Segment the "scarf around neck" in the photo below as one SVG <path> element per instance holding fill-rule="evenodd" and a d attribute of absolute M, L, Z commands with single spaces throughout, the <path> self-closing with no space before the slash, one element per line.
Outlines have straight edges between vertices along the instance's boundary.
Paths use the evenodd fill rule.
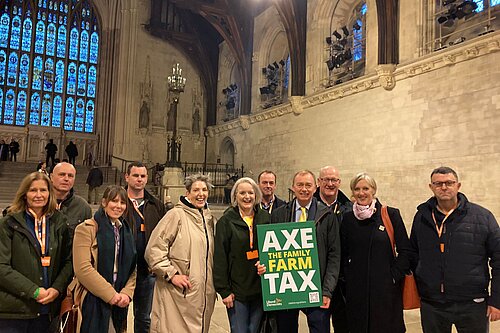
<path fill-rule="evenodd" d="M 369 218 L 374 214 L 376 210 L 375 206 L 376 202 L 376 198 L 375 200 L 374 198 L 371 204 L 366 206 L 357 204 L 357 202 L 356 201 L 353 205 L 353 212 L 355 216 L 358 220 L 364 220 Z"/>

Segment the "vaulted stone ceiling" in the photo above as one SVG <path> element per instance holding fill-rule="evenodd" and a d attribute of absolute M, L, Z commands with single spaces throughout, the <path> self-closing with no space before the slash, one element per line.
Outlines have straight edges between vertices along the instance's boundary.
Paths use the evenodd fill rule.
<path fill-rule="evenodd" d="M 151 19 L 147 27 L 151 34 L 165 39 L 181 50 L 199 71 L 205 90 L 207 114 L 207 126 L 216 124 L 216 109 L 219 45 L 224 39 L 232 51 L 237 63 L 241 78 L 240 87 L 241 95 L 240 114 L 249 114 L 251 109 L 251 94 L 254 17 L 270 6 L 275 5 L 287 34 L 291 60 L 291 96 L 301 96 L 305 94 L 307 11 L 307 0 L 151 0 Z M 379 30 L 379 63 L 397 63 L 397 14 L 398 0 L 376 0 L 378 10 Z"/>

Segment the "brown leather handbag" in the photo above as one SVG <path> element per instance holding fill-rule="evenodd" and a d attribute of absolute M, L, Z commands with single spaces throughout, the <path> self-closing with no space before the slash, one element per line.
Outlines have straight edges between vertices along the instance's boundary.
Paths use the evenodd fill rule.
<path fill-rule="evenodd" d="M 78 307 L 74 303 L 73 296 L 69 289 L 67 295 L 64 299 L 61 304 L 61 309 L 60 311 L 58 333 L 75 333 L 77 328 L 78 314 Z"/>
<path fill-rule="evenodd" d="M 420 308 L 420 298 L 414 276 L 411 272 L 410 274 L 406 275 L 403 284 L 402 294 L 403 300 L 403 309 L 407 310 Z M 387 206 L 382 206 L 381 213 L 383 223 L 386 229 L 391 242 L 392 247 L 394 256 L 396 257 L 395 243 L 393 226 L 391 221 L 387 210 Z"/>

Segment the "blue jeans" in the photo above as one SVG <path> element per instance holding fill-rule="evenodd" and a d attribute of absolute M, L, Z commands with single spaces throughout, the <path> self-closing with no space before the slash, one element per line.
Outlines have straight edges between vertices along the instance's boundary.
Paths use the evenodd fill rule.
<path fill-rule="evenodd" d="M 258 298 L 258 300 L 246 302 L 242 302 L 235 300 L 232 308 L 227 309 L 230 325 L 231 333 L 257 333 L 259 329 L 263 314 L 262 300 Z"/>
<path fill-rule="evenodd" d="M 134 313 L 134 333 L 148 333 L 149 331 L 151 320 L 150 316 L 152 307 L 153 289 L 154 291 L 155 277 L 152 275 L 146 275 L 138 273 L 136 281 L 136 285 L 134 293 L 133 301 Z"/>
<path fill-rule="evenodd" d="M 278 333 L 298 333 L 298 323 L 299 311 L 302 311 L 306 316 L 310 333 L 330 333 L 330 310 L 317 307 L 311 307 L 313 308 L 295 309 L 276 311 L 276 318 L 278 326 Z"/>
<path fill-rule="evenodd" d="M 37 318 L 33 319 L 0 319 L 0 332 L 5 333 L 47 333 L 50 325 L 49 315 L 42 315 Z"/>

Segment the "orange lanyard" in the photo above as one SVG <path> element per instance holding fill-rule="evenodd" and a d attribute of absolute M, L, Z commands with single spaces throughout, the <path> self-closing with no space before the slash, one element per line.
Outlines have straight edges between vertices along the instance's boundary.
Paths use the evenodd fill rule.
<path fill-rule="evenodd" d="M 42 215 L 39 219 L 36 214 L 32 209 L 28 208 L 28 210 L 35 220 L 35 234 L 39 243 L 41 247 L 42 258 L 44 255 L 45 257 L 46 251 L 46 219 L 45 215 Z"/>
<path fill-rule="evenodd" d="M 130 201 L 131 200 L 133 204 L 133 206 L 135 210 L 142 220 L 143 221 L 145 221 L 145 219 L 139 208 L 139 207 L 138 203 L 136 199 L 133 199 L 129 197 Z"/>
<path fill-rule="evenodd" d="M 435 217 L 434 211 L 432 211 L 432 217 L 435 224 L 436 229 L 438 234 L 438 236 L 440 239 L 443 232 L 445 222 L 449 216 L 453 213 L 454 209 L 452 209 L 446 214 L 442 222 L 440 227 L 439 227 Z M 440 243 L 440 250 L 443 254 L 444 252 L 444 243 Z"/>
<path fill-rule="evenodd" d="M 249 237 L 250 249 L 253 249 L 253 220 L 254 216 L 250 216 L 244 217 L 240 210 L 240 215 L 241 217 L 247 225 L 249 229 Z"/>

